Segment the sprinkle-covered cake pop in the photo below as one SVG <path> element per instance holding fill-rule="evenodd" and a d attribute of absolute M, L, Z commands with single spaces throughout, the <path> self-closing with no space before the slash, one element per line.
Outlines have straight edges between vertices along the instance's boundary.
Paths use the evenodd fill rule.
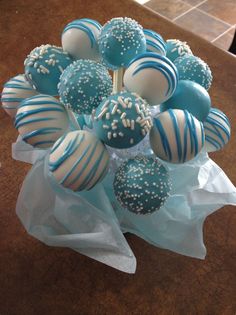
<path fill-rule="evenodd" d="M 62 46 L 64 50 L 68 52 L 73 59 L 84 59 L 99 60 L 99 53 L 97 41 L 102 27 L 97 21 L 86 18 L 75 20 L 71 22 L 64 28 L 61 39 L 62 41 Z"/>
<path fill-rule="evenodd" d="M 153 121 L 153 127 L 150 133 L 150 141 L 151 147 L 154 152 L 156 156 L 163 160 L 174 163 L 183 163 L 192 159 L 200 152 L 204 144 L 204 133 L 203 124 L 187 111 L 186 110 L 170 109 L 157 116 Z"/>
<path fill-rule="evenodd" d="M 211 108 L 206 120 L 203 125 L 204 126 L 205 136 L 205 147 L 208 153 L 209 152 L 213 152 L 222 149 L 228 142 L 230 138 L 231 129 L 229 121 L 227 117 L 223 112 L 218 109 L 214 108 Z"/>
<path fill-rule="evenodd" d="M 132 60 L 125 72 L 124 77 L 124 85 L 126 89 L 132 92 L 138 93 L 142 97 L 146 99 L 150 105 L 156 105 L 169 99 L 173 94 L 177 86 L 178 80 L 178 75 L 177 70 L 174 64 L 167 58 L 163 56 L 150 52 L 146 52 L 148 53 L 141 54 Z"/>
<path fill-rule="evenodd" d="M 152 120 L 147 105 L 146 101 L 134 93 L 122 92 L 111 96 L 104 100 L 96 110 L 94 118 L 94 129 L 98 137 L 109 146 L 117 148 L 128 148 L 134 146 L 142 140 L 150 130 L 152 126 Z"/>
<path fill-rule="evenodd" d="M 63 104 L 76 113 L 81 114 L 91 114 L 92 110 L 98 106 L 101 103 L 102 99 L 110 95 L 112 91 L 112 80 L 107 70 L 103 65 L 91 60 L 77 60 L 67 67 L 61 76 L 60 81 L 58 87 L 60 98 Z"/>
<path fill-rule="evenodd" d="M 179 75 L 179 79 L 182 80 L 188 80 L 193 81 L 199 84 L 205 88 L 207 91 L 210 87 L 212 82 L 212 75 L 211 71 L 209 67 L 203 60 L 198 57 L 190 55 L 185 55 L 185 56 L 177 58 L 174 62 L 177 68 Z"/>
<path fill-rule="evenodd" d="M 153 31 L 148 29 L 144 29 L 143 31 L 146 39 L 146 51 L 149 52 L 153 52 L 159 54 L 163 56 L 166 56 L 166 44 L 161 35 Z"/>
<path fill-rule="evenodd" d="M 2 90 L 1 96 L 1 100 L 3 109 L 7 112 L 7 114 L 14 118 L 16 114 L 18 106 L 24 99 L 35 95 L 38 94 L 36 90 L 34 90 L 26 79 L 24 75 L 20 74 L 12 78 L 6 83 L 4 85 L 3 92 Z"/>
<path fill-rule="evenodd" d="M 146 51 L 146 40 L 143 31 L 142 26 L 138 24 L 135 20 L 125 17 L 117 17 L 119 18 L 114 18 L 107 22 L 102 28 L 98 43 L 99 43 L 99 50 L 102 58 L 104 62 L 109 68 L 114 70 L 121 67 L 126 67 L 131 60 L 137 55 Z"/>
<path fill-rule="evenodd" d="M 88 190 L 92 188 L 103 179 L 107 172 L 109 167 L 109 155 L 107 149 L 99 139 L 93 134 L 84 130 L 77 131 L 73 131 L 68 133 L 59 139 L 52 148 L 49 159 L 49 168 L 57 182 L 69 189 L 76 191 Z"/>
<path fill-rule="evenodd" d="M 138 156 L 123 162 L 116 172 L 113 184 L 114 192 L 119 203 L 126 209 L 136 214 L 150 214 L 160 209 L 160 208 L 168 197 L 171 189 L 171 183 L 167 169 L 154 157 Z"/>
<path fill-rule="evenodd" d="M 189 46 L 186 42 L 181 41 L 177 39 L 168 39 L 166 42 L 166 46 L 167 52 L 166 56 L 173 62 L 179 57 L 181 57 L 185 55 L 193 55 L 193 54 Z"/>
<path fill-rule="evenodd" d="M 23 140 L 35 147 L 42 148 L 47 148 L 52 146 L 57 139 L 63 135 L 66 131 L 69 125 L 69 121 L 67 113 L 63 105 L 55 98 L 51 96 L 45 95 L 37 95 L 30 98 L 25 99 L 20 105 L 17 112 L 15 120 L 15 126 L 22 137 Z"/>
<path fill-rule="evenodd" d="M 50 45 L 43 45 L 36 48 L 29 54 L 24 63 L 25 67 L 25 74 L 27 79 L 36 90 L 41 93 L 51 95 L 58 95 L 57 87 L 59 80 L 61 74 L 64 70 L 72 61 L 67 52 L 63 51 L 61 47 Z"/>
<path fill-rule="evenodd" d="M 180 80 L 178 84 L 177 88 L 175 92 L 171 98 L 161 105 L 161 111 L 164 111 L 170 108 L 175 109 L 187 110 L 199 120 L 204 121 L 209 113 L 211 105 L 211 100 L 209 95 L 207 91 L 199 84 L 192 81 L 186 80 Z"/>

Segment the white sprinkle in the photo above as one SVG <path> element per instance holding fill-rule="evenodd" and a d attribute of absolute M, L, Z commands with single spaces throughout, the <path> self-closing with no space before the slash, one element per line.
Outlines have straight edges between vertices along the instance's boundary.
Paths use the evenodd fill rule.
<path fill-rule="evenodd" d="M 145 129 L 141 129 L 142 135 L 145 136 L 146 136 L 146 132 Z"/>
<path fill-rule="evenodd" d="M 111 140 L 112 136 L 112 134 L 113 133 L 109 132 L 107 134 L 108 139 Z"/>
<path fill-rule="evenodd" d="M 101 119 L 105 113 L 106 113 L 108 109 L 106 108 L 104 108 L 97 117 L 99 119 Z"/>
<path fill-rule="evenodd" d="M 103 125 L 104 130 L 105 129 L 109 129 L 109 126 L 107 125 Z"/>
<path fill-rule="evenodd" d="M 130 120 L 128 119 L 126 119 L 127 127 L 128 127 L 132 126 L 130 124 Z"/>
<path fill-rule="evenodd" d="M 122 119 L 122 123 L 125 128 L 127 128 L 127 124 L 125 119 Z"/>
<path fill-rule="evenodd" d="M 134 139 L 132 137 L 130 140 L 130 144 L 133 144 L 134 143 Z"/>
<path fill-rule="evenodd" d="M 111 113 L 113 116 L 116 112 L 118 107 L 118 104 L 114 105 L 114 106 Z"/>
<path fill-rule="evenodd" d="M 134 128 L 135 124 L 134 120 L 131 120 L 131 130 L 132 130 L 136 129 Z"/>
<path fill-rule="evenodd" d="M 58 67 L 58 69 L 60 70 L 61 74 L 64 70 L 59 64 Z"/>
<path fill-rule="evenodd" d="M 118 99 L 119 104 L 124 108 L 125 108 L 126 110 L 127 106 L 124 102 L 121 96 L 119 96 Z"/>
<path fill-rule="evenodd" d="M 125 135 L 121 132 L 120 132 L 117 134 L 121 137 L 123 137 Z"/>
<path fill-rule="evenodd" d="M 122 119 L 124 119 L 126 117 L 126 113 L 124 111 L 120 117 Z"/>
<path fill-rule="evenodd" d="M 113 135 L 114 139 L 115 138 L 117 137 L 117 133 L 114 132 Z"/>

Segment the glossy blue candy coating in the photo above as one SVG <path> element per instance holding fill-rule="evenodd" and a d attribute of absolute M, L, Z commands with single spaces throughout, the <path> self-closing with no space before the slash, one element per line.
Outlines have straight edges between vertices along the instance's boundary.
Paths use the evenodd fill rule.
<path fill-rule="evenodd" d="M 229 120 L 228 119 L 226 115 L 220 110 L 216 108 L 211 108 L 208 116 L 204 123 L 205 139 L 205 145 L 207 152 L 210 152 L 217 151 L 223 148 L 228 142 L 230 138 L 231 129 Z"/>
<path fill-rule="evenodd" d="M 178 70 L 180 80 L 188 80 L 193 81 L 199 84 L 205 88 L 207 91 L 210 87 L 212 82 L 212 75 L 211 71 L 209 67 L 203 60 L 198 57 L 190 55 L 185 55 L 185 56 L 177 58 L 174 62 L 174 63 Z"/>
<path fill-rule="evenodd" d="M 61 76 L 60 81 L 58 87 L 60 98 L 63 104 L 73 111 L 78 114 L 91 114 L 92 110 L 96 108 L 101 103 L 102 99 L 106 97 L 111 94 L 112 90 L 112 80 L 106 68 L 101 64 L 91 60 L 77 60 L 67 67 Z"/>
<path fill-rule="evenodd" d="M 121 67 L 126 67 L 131 60 L 137 55 L 146 51 L 146 41 L 145 36 L 143 32 L 142 26 L 138 24 L 135 20 L 125 17 L 126 18 L 121 17 L 117 18 L 114 18 L 106 23 L 103 27 L 101 31 L 98 41 L 99 46 L 99 50 L 104 63 L 108 66 L 107 67 L 114 70 Z"/>
<path fill-rule="evenodd" d="M 199 84 L 192 81 L 186 80 L 180 80 L 176 90 L 172 97 L 162 104 L 161 105 L 161 111 L 167 110 L 171 108 L 174 109 L 178 109 L 187 110 L 199 120 L 203 122 L 205 121 L 210 110 L 211 104 L 211 100 L 209 95 L 207 91 Z"/>
<path fill-rule="evenodd" d="M 49 169 L 53 174 L 58 183 L 66 187 L 75 191 L 89 190 L 104 178 L 109 168 L 109 154 L 106 148 L 103 144 L 94 134 L 84 130 L 79 130 L 77 131 L 73 131 L 66 134 L 59 139 L 52 148 L 49 159 Z"/>
<path fill-rule="evenodd" d="M 166 47 L 167 51 L 166 56 L 173 62 L 179 57 L 181 57 L 185 55 L 193 55 L 193 54 L 188 44 L 179 40 L 175 39 L 168 39 L 166 42 Z"/>
<path fill-rule="evenodd" d="M 150 144 L 152 149 L 157 157 L 168 162 L 175 163 L 183 163 L 194 158 L 201 150 L 204 144 L 204 133 L 203 124 L 199 121 L 192 115 L 186 110 L 170 109 L 158 115 L 153 121 L 153 127 L 150 133 Z"/>
<path fill-rule="evenodd" d="M 55 98 L 51 96 L 47 95 L 40 94 L 26 99 L 20 104 L 15 119 L 15 126 L 18 130 L 23 140 L 35 147 L 43 148 L 47 148 L 53 145 L 55 141 L 65 133 L 69 125 L 69 119 L 65 107 Z"/>
<path fill-rule="evenodd" d="M 127 92 L 122 92 L 117 94 L 112 95 L 103 101 L 97 109 L 96 109 L 93 126 L 96 134 L 103 142 L 109 146 L 116 148 L 128 148 L 133 146 L 140 142 L 144 138 L 151 128 L 152 124 L 152 120 L 145 100 L 144 100 L 136 94 Z"/>
<path fill-rule="evenodd" d="M 36 90 L 41 93 L 49 95 L 58 95 L 58 91 L 57 86 L 59 82 L 59 78 L 64 70 L 72 61 L 67 52 L 64 52 L 61 47 L 50 45 L 44 45 L 35 48 L 27 57 L 24 63 L 25 67 L 25 74 L 27 79 Z"/>
<path fill-rule="evenodd" d="M 166 56 L 166 43 L 160 34 L 148 29 L 144 29 L 143 31 L 146 39 L 146 51 L 149 52 L 154 52 L 159 54 L 163 56 Z"/>
<path fill-rule="evenodd" d="M 116 172 L 113 184 L 114 192 L 118 201 L 122 207 L 136 214 L 150 214 L 160 209 L 160 208 L 168 197 L 171 189 L 171 183 L 167 169 L 155 158 L 141 155 L 123 162 Z"/>

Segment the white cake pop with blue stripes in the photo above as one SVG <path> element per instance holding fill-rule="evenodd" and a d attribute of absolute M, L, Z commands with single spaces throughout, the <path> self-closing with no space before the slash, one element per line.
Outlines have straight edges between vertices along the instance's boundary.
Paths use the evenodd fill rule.
<path fill-rule="evenodd" d="M 149 52 L 154 52 L 163 56 L 166 56 L 166 44 L 161 35 L 153 31 L 148 29 L 144 29 L 143 31 L 146 39 L 146 51 Z"/>
<path fill-rule="evenodd" d="M 109 153 L 104 145 L 93 133 L 83 130 L 76 131 L 73 131 L 66 134 L 57 141 L 51 150 L 49 161 L 49 168 L 57 182 L 65 187 L 75 191 L 89 190 L 104 178 L 108 171 L 109 165 Z"/>
<path fill-rule="evenodd" d="M 97 41 L 99 35 L 102 27 L 97 21 L 86 18 L 75 20 L 71 22 L 64 28 L 61 39 L 63 49 L 69 53 L 71 57 L 75 60 L 80 59 L 84 59 L 99 60 L 99 53 Z"/>
<path fill-rule="evenodd" d="M 52 146 L 58 138 L 62 136 L 66 131 L 69 126 L 69 119 L 65 108 L 57 99 L 53 97 L 48 95 L 44 95 L 40 94 L 24 100 L 20 105 L 17 112 L 15 120 L 15 126 L 24 141 L 30 144 L 35 147 L 42 148 L 47 148 Z"/>
<path fill-rule="evenodd" d="M 150 105 L 156 105 L 161 103 L 165 101 L 170 98 L 173 94 L 177 86 L 178 80 L 178 75 L 177 70 L 174 64 L 167 58 L 158 54 L 150 52 L 148 52 L 139 55 L 132 60 L 125 72 L 124 77 L 124 85 L 127 90 L 131 92 L 135 92 L 143 98 L 147 100 Z"/>
<path fill-rule="evenodd" d="M 204 145 L 205 140 L 204 137 L 204 131 L 203 124 L 187 111 L 187 110 L 169 109 L 156 117 L 153 121 L 153 127 L 150 133 L 150 145 L 156 156 L 163 160 L 173 163 L 183 163 L 192 159 L 199 153 Z"/>
<path fill-rule="evenodd" d="M 212 152 L 217 151 L 223 148 L 228 142 L 230 138 L 231 129 L 229 121 L 227 117 L 223 112 L 218 109 L 214 108 L 211 108 L 206 120 L 203 125 L 204 125 L 205 137 L 205 147 L 207 152 Z"/>
<path fill-rule="evenodd" d="M 4 85 L 3 92 L 2 90 L 1 96 L 1 100 L 3 109 L 13 118 L 15 117 L 17 110 L 18 106 L 24 99 L 35 95 L 39 93 L 34 89 L 32 87 L 26 79 L 24 75 L 20 74 L 12 78 L 6 83 Z"/>

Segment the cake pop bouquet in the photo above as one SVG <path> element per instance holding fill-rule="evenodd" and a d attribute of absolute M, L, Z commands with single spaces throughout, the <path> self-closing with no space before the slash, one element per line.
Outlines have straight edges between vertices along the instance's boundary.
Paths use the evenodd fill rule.
<path fill-rule="evenodd" d="M 32 50 L 24 61 L 24 74 L 17 75 L 5 84 L 1 95 L 2 107 L 11 117 L 20 135 L 12 147 L 12 158 L 33 164 L 32 168 L 24 180 L 16 205 L 16 212 L 28 233 L 48 245 L 68 247 L 124 272 L 135 273 L 136 259 L 124 235 L 127 231 L 132 233 L 152 244 L 188 256 L 203 259 L 206 254 L 203 238 L 203 222 L 208 215 L 226 204 L 236 205 L 236 190 L 224 172 L 209 157 L 207 153 L 223 149 L 230 139 L 230 124 L 226 115 L 211 102 L 210 89 L 213 77 L 209 66 L 192 52 L 188 44 L 176 39 L 165 39 L 153 30 L 145 29 L 136 21 L 130 18 L 117 17 L 112 19 L 103 25 L 89 18 L 78 19 L 65 26 L 61 36 L 61 47 L 45 44 Z"/>

